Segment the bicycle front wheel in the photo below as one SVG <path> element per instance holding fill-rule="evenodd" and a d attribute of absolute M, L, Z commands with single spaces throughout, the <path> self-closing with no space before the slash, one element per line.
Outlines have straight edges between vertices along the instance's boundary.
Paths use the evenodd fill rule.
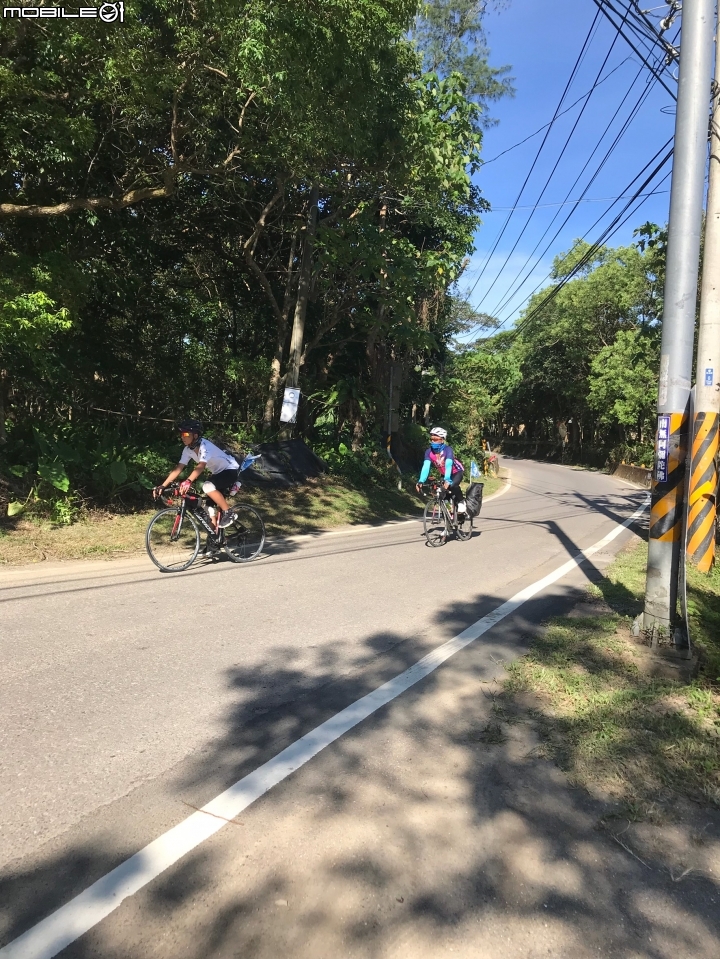
<path fill-rule="evenodd" d="M 223 548 L 231 560 L 238 563 L 251 561 L 260 555 L 265 541 L 265 530 L 264 523 L 259 513 L 252 507 L 245 505 L 233 506 L 234 519 L 231 525 L 225 528 Z"/>
<path fill-rule="evenodd" d="M 423 518 L 424 532 L 427 544 L 432 547 L 437 547 L 443 545 L 447 540 L 448 529 L 447 528 L 447 519 L 445 511 L 440 503 L 436 500 L 431 500 L 426 505 Z"/>
<path fill-rule="evenodd" d="M 186 512 L 184 517 L 178 508 L 168 508 L 157 513 L 150 522 L 146 535 L 146 549 L 153 563 L 163 572 L 179 572 L 188 568 L 197 557 L 200 546 L 200 534 L 194 518 Z"/>

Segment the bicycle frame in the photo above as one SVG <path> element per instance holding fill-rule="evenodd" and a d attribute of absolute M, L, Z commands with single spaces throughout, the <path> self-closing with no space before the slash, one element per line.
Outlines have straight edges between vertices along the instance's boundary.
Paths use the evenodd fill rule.
<path fill-rule="evenodd" d="M 432 495 L 435 500 L 442 511 L 449 525 L 454 529 L 457 525 L 457 505 L 451 497 L 450 499 L 453 508 L 449 509 L 447 505 L 448 499 L 447 493 L 441 484 L 431 481 Z"/>
<path fill-rule="evenodd" d="M 212 525 L 205 505 L 201 505 L 199 496 L 191 493 L 183 495 L 175 494 L 180 495 L 181 501 L 177 518 L 173 526 L 172 537 L 176 539 L 180 532 L 186 513 L 190 510 L 197 521 L 204 530 L 221 546 L 224 539 L 224 529 L 215 530 Z M 171 506 L 172 493 L 168 500 L 161 496 L 161 501 L 167 506 Z M 199 508 L 191 509 L 189 503 L 195 499 Z"/>

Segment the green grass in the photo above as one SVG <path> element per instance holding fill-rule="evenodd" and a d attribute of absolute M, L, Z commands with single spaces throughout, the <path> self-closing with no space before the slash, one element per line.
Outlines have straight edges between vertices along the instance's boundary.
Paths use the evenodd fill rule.
<path fill-rule="evenodd" d="M 656 663 L 649 649 L 632 638 L 629 628 L 633 617 L 642 609 L 647 545 L 621 553 L 598 586 L 589 587 L 590 596 L 611 608 L 593 617 L 552 619 L 528 654 L 510 666 L 504 693 L 511 700 L 524 693 L 544 737 L 547 752 L 569 775 L 574 782 L 624 802 L 626 808 L 645 811 L 662 799 L 681 796 L 720 807 L 720 572 L 716 569 L 709 578 L 691 569 L 687 577 L 692 638 L 702 658 L 698 678 L 688 683 L 652 676 Z"/>

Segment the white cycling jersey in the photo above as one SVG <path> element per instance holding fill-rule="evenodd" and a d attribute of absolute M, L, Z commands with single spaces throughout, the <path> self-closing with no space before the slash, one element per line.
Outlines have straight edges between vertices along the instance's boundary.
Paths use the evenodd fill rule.
<path fill-rule="evenodd" d="M 180 464 L 186 467 L 192 458 L 197 462 L 204 462 L 210 472 L 214 475 L 229 469 L 239 469 L 239 464 L 230 454 L 222 450 L 207 439 L 202 438 L 196 448 L 185 447 L 181 455 Z"/>

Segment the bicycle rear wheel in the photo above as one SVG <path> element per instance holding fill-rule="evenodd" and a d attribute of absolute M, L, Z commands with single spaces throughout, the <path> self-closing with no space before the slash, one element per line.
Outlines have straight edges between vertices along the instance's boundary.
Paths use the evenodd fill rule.
<path fill-rule="evenodd" d="M 150 522 L 146 534 L 146 549 L 153 563 L 163 572 L 179 572 L 185 570 L 194 562 L 200 547 L 200 534 L 194 518 L 186 512 L 184 517 L 178 508 L 168 508 L 157 513 Z"/>
<path fill-rule="evenodd" d="M 447 540 L 448 529 L 447 528 L 447 519 L 445 511 L 437 500 L 431 500 L 426 504 L 423 521 L 424 531 L 427 544 L 432 547 L 437 547 L 443 545 Z"/>
<path fill-rule="evenodd" d="M 251 561 L 260 555 L 265 541 L 265 530 L 264 523 L 259 513 L 252 507 L 245 505 L 233 506 L 234 518 L 233 523 L 224 529 L 224 539 L 223 548 L 231 560 L 238 563 Z"/>
<path fill-rule="evenodd" d="M 466 516 L 464 522 L 458 524 L 456 530 L 456 536 L 459 541 L 467 541 L 471 539 L 473 530 L 473 522 L 472 518 Z"/>

